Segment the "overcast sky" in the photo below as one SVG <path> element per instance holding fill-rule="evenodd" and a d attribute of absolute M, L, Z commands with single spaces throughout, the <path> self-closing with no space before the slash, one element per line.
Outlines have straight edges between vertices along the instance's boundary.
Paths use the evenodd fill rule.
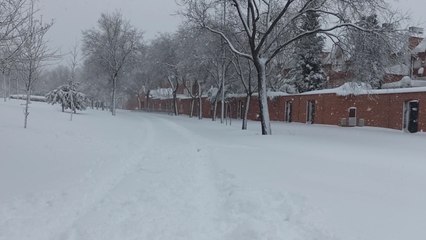
<path fill-rule="evenodd" d="M 66 52 L 70 50 L 76 41 L 80 40 L 82 30 L 89 29 L 95 27 L 102 12 L 112 12 L 117 9 L 121 11 L 126 19 L 130 20 L 131 24 L 144 32 L 146 39 L 151 39 L 160 32 L 171 32 L 176 29 L 180 22 L 180 17 L 174 15 L 178 8 L 174 0 L 39 0 L 41 11 L 45 20 L 54 19 L 54 26 L 49 30 L 48 37 L 49 42 L 54 49 L 62 48 L 62 52 Z"/>
<path fill-rule="evenodd" d="M 175 30 L 180 22 L 180 18 L 172 15 L 179 9 L 174 0 L 39 0 L 44 19 L 54 19 L 55 24 L 49 32 L 48 39 L 53 49 L 61 48 L 63 53 L 70 50 L 76 41 L 80 40 L 82 30 L 92 28 L 96 26 L 96 22 L 102 12 L 111 12 L 118 8 L 126 18 L 130 20 L 133 25 L 145 32 L 146 39 L 152 39 L 158 32 L 171 32 Z M 387 0 L 397 8 L 412 13 L 412 22 L 426 27 L 426 0 Z"/>

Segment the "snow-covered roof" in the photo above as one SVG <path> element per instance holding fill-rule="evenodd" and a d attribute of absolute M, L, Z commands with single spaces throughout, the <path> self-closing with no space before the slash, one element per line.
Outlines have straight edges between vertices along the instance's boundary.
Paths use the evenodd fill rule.
<path fill-rule="evenodd" d="M 419 44 L 418 46 L 413 49 L 413 53 L 417 53 L 426 52 L 426 38 L 422 40 Z"/>
<path fill-rule="evenodd" d="M 177 94 L 176 98 L 177 96 L 177 99 L 191 99 L 191 97 L 187 95 L 183 94 Z"/>
<path fill-rule="evenodd" d="M 405 77 L 399 81 L 391 83 L 383 84 L 383 86 L 381 86 L 385 89 L 398 88 L 403 88 L 422 87 L 426 87 L 426 81 L 424 80 L 413 80 L 406 76 L 407 77 Z"/>
<path fill-rule="evenodd" d="M 276 97 L 283 96 L 287 96 L 292 94 L 290 94 L 285 92 L 275 91 L 268 91 L 267 94 L 268 98 L 270 98 L 272 99 Z M 232 94 L 228 94 L 227 96 L 230 98 L 242 98 L 247 96 L 246 94 L 242 93 L 236 93 Z M 252 96 L 258 96 L 258 95 L 257 91 L 256 93 L 253 93 Z"/>
<path fill-rule="evenodd" d="M 285 92 L 281 92 L 277 91 L 277 92 L 272 91 L 268 91 L 267 94 L 267 95 L 269 98 L 273 98 L 283 96 L 287 96 L 291 94 Z"/>
<path fill-rule="evenodd" d="M 173 93 L 173 90 L 170 88 L 158 88 L 160 89 L 152 90 L 150 92 L 150 96 L 153 98 L 160 99 L 164 99 L 171 98 Z"/>
<path fill-rule="evenodd" d="M 339 87 L 331 89 L 327 89 L 308 92 L 302 93 L 301 95 L 331 94 L 335 94 L 339 96 L 358 95 L 386 94 L 403 93 L 426 92 L 426 81 L 420 80 L 413 80 L 409 79 L 408 81 L 406 76 L 402 81 L 396 82 L 400 84 L 394 83 L 393 87 L 397 88 L 377 89 L 372 89 L 370 85 L 365 83 L 350 82 L 346 83 Z M 387 85 L 387 87 L 391 87 L 392 85 Z M 407 86 L 402 86 L 405 84 Z"/>

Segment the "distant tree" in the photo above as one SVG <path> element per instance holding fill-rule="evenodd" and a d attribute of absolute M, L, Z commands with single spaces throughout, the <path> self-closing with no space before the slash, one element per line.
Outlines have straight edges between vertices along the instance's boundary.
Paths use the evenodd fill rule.
<path fill-rule="evenodd" d="M 178 46 L 178 42 L 176 38 L 171 34 L 161 34 L 153 41 L 149 49 L 150 60 L 155 63 L 155 68 L 158 72 L 157 75 L 160 81 L 163 81 L 168 83 L 172 91 L 173 101 L 172 112 L 174 115 L 178 115 L 177 97 L 177 93 L 180 85 L 180 78 L 178 68 L 177 50 Z"/>
<path fill-rule="evenodd" d="M 352 81 L 364 82 L 369 84 L 374 88 L 381 88 L 383 82 L 387 67 L 389 67 L 392 61 L 392 56 L 395 51 L 397 51 L 393 37 L 395 37 L 396 33 L 391 25 L 380 25 L 377 14 L 373 14 L 368 16 L 362 16 L 358 23 L 359 26 L 373 31 L 361 31 L 357 29 L 348 30 L 346 42 L 349 47 L 350 61 L 351 62 L 350 69 L 354 77 Z M 381 32 L 383 34 L 378 34 L 377 32 Z"/>
<path fill-rule="evenodd" d="M 53 105 L 56 104 L 60 104 L 62 108 L 62 113 L 69 108 L 75 114 L 77 110 L 81 111 L 85 110 L 87 106 L 87 99 L 86 95 L 76 90 L 78 85 L 74 82 L 70 82 L 67 84 L 59 87 L 49 92 L 46 96 L 47 102 Z"/>
<path fill-rule="evenodd" d="M 90 105 L 92 109 L 96 107 L 97 109 L 100 108 L 103 110 L 106 108 L 111 99 L 111 86 L 107 80 L 109 79 L 108 75 L 103 68 L 93 61 L 89 59 L 85 59 L 83 63 L 81 68 L 80 83 L 80 88 L 84 90 L 90 100 Z"/>
<path fill-rule="evenodd" d="M 44 95 L 46 95 L 49 91 L 67 83 L 70 79 L 71 75 L 70 69 L 66 66 L 62 65 L 58 65 L 50 69 L 47 69 L 40 74 L 39 80 L 35 83 L 34 88 L 34 90 L 35 94 Z"/>
<path fill-rule="evenodd" d="M 191 97 L 191 104 L 190 117 L 194 116 L 194 113 L 198 112 L 198 119 L 203 119 L 203 110 L 202 97 L 206 90 L 206 85 L 210 84 L 212 67 L 210 59 L 211 41 L 212 39 L 208 37 L 210 33 L 193 27 L 189 25 L 182 25 L 174 36 L 178 42 L 177 54 L 178 62 L 177 69 L 179 73 L 181 84 L 186 90 L 187 94 Z M 195 111 L 196 104 L 198 101 L 198 109 Z"/>
<path fill-rule="evenodd" d="M 121 13 L 117 12 L 111 14 L 102 14 L 98 22 L 98 28 L 84 31 L 83 34 L 83 52 L 87 55 L 89 60 L 98 65 L 103 69 L 108 76 L 111 86 L 111 111 L 113 116 L 116 115 L 117 85 L 119 79 L 126 65 L 132 62 L 137 52 L 141 47 L 142 34 L 127 21 L 123 17 Z"/>

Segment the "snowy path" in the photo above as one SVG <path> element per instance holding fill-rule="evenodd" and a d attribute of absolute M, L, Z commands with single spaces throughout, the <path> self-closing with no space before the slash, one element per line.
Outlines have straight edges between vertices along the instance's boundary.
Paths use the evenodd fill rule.
<path fill-rule="evenodd" d="M 398 240 L 403 239 L 422 240 L 426 233 L 426 225 L 424 221 L 426 196 L 426 163 L 424 155 L 426 134 L 410 135 L 391 130 L 368 128 L 345 128 L 274 123 L 274 136 L 259 137 L 257 123 L 250 123 L 250 131 L 241 132 L 237 125 L 225 126 L 210 121 L 143 113 L 121 112 L 114 119 L 107 112 L 91 111 L 77 116 L 70 123 L 69 115 L 61 113 L 54 107 L 36 103 L 31 106 L 29 130 L 21 127 L 22 111 L 19 102 L 11 101 L 0 105 L 0 240 L 21 240 L 32 239 L 55 240 L 129 239 L 260 240 L 268 239 L 311 240 Z"/>
<path fill-rule="evenodd" d="M 151 118 L 143 121 L 150 123 L 151 134 L 144 136 L 147 140 L 135 156 L 137 160 L 130 170 L 120 179 L 96 205 L 82 216 L 75 220 L 70 230 L 65 232 L 59 239 L 124 239 L 175 239 L 216 239 L 213 220 L 215 198 L 212 179 L 209 175 L 208 162 L 208 153 L 203 153 L 207 150 L 195 142 L 191 135 L 176 127 L 169 122 Z M 151 126 L 154 121 L 161 124 L 162 128 Z"/>
<path fill-rule="evenodd" d="M 36 236 L 41 239 L 187 239 L 216 239 L 213 220 L 215 201 L 214 185 L 207 165 L 209 158 L 206 148 L 196 142 L 191 133 L 176 126 L 172 122 L 153 117 L 141 117 L 134 114 L 130 117 L 123 112 L 119 123 L 125 126 L 112 131 L 110 136 L 79 136 L 80 140 L 91 139 L 86 144 L 96 145 L 100 149 L 115 148 L 107 151 L 118 157 L 108 157 L 104 155 L 96 159 L 84 159 L 92 162 L 80 179 L 71 182 L 66 188 L 54 185 L 53 190 L 33 192 L 29 189 L 26 195 L 8 200 L 6 194 L 1 205 L 1 216 L 9 216 L 0 220 L 0 239 L 32 239 Z M 76 142 L 73 147 L 79 148 L 80 144 Z M 118 139 L 111 141 L 115 134 Z M 70 161 L 81 161 L 77 158 Z"/>

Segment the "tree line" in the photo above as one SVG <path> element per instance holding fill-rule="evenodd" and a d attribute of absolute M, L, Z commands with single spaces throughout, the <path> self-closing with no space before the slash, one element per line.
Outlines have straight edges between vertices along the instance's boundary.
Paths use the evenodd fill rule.
<path fill-rule="evenodd" d="M 36 84 L 32 83 L 26 92 L 44 94 L 70 81 L 77 82 L 78 88 L 88 96 L 92 107 L 101 106 L 111 109 L 112 116 L 116 114 L 116 106 L 124 103 L 132 96 L 148 104 L 151 91 L 161 88 L 169 88 L 168 93 L 173 100 L 172 112 L 178 114 L 177 100 L 179 89 L 185 89 L 188 96 L 193 99 L 193 105 L 205 95 L 211 100 L 214 119 L 221 101 L 220 121 L 224 121 L 225 104 L 227 97 L 238 94 L 246 97 L 243 129 L 247 129 L 247 114 L 251 96 L 258 95 L 262 135 L 272 134 L 267 103 L 268 91 L 298 93 L 326 88 L 328 77 L 323 65 L 326 45 L 332 43 L 345 55 L 345 62 L 349 62 L 352 81 L 366 82 L 376 88 L 380 88 L 387 68 L 392 64 L 406 61 L 408 51 L 402 43 L 408 42 L 402 24 L 406 18 L 399 13 L 392 10 L 384 0 L 286 0 L 179 0 L 180 9 L 179 14 L 185 20 L 174 33 L 161 33 L 149 42 L 145 40 L 142 32 L 134 27 L 120 12 L 105 13 L 100 16 L 96 27 L 83 31 L 80 45 L 82 56 L 77 64 L 62 65 L 42 71 L 37 70 Z M 16 47 L 4 52 L 2 44 L 2 69 L 9 69 L 19 61 L 12 61 L 13 56 L 19 56 L 17 49 L 24 49 L 24 45 L 16 41 Z M 41 62 L 54 55 L 44 50 L 44 56 L 37 58 Z M 46 31 L 51 25 L 42 25 Z M 202 111 L 198 109 L 200 119 Z"/>

